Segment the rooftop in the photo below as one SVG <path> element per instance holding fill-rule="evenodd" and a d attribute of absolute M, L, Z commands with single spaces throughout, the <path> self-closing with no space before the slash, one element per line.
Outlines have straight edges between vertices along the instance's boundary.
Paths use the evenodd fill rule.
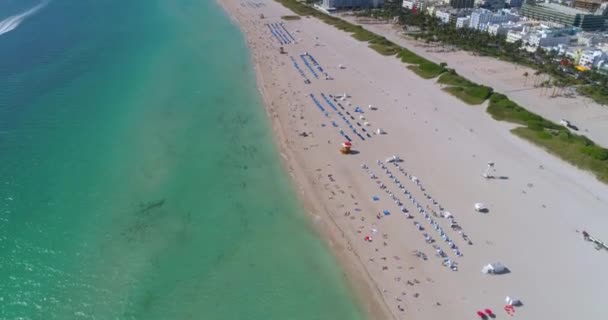
<path fill-rule="evenodd" d="M 574 8 L 569 7 L 555 3 L 537 3 L 536 5 L 544 7 L 553 10 L 563 13 L 573 15 L 579 14 L 584 15 L 588 15 L 593 13 L 590 13 L 590 12 Z"/>

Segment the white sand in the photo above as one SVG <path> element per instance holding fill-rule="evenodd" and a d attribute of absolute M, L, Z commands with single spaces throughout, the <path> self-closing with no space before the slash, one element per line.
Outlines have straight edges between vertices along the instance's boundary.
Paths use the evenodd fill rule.
<path fill-rule="evenodd" d="M 474 319 L 476 310 L 491 308 L 501 319 L 508 318 L 503 308 L 506 295 L 522 299 L 524 306 L 516 309 L 514 319 L 599 319 L 607 315 L 602 289 L 608 286 L 608 277 L 602 267 L 608 263 L 608 252 L 599 252 L 576 231 L 585 229 L 596 237 L 608 240 L 608 188 L 590 175 L 567 164 L 511 134 L 510 125 L 492 120 L 481 107 L 468 106 L 441 90 L 436 83 L 419 78 L 396 59 L 381 56 L 345 33 L 312 18 L 283 22 L 299 43 L 284 45 L 289 54 L 279 55 L 279 45 L 264 24 L 270 22 L 282 22 L 280 16 L 292 13 L 273 1 L 250 0 L 266 4 L 259 9 L 241 5 L 240 0 L 221 0 L 222 4 L 238 22 L 245 35 L 255 63 L 258 81 L 286 166 L 314 223 L 342 264 L 350 282 L 373 319 Z M 375 163 L 394 153 L 405 160 L 400 166 L 422 181 L 426 191 L 450 211 L 472 240 L 473 245 L 467 245 L 460 235 L 450 229 L 446 219 L 434 218 L 465 255 L 457 258 L 428 223 Z M 331 118 L 351 136 L 357 155 L 341 155 L 337 149 L 344 140 L 308 97 L 311 92 L 322 102 L 320 93 L 352 95 L 342 105 L 354 116 L 354 105 L 363 107 L 371 129 L 382 128 L 388 133 L 362 141 L 351 133 L 340 118 L 323 102 Z M 444 267 L 412 223 L 417 220 L 459 266 L 459 271 L 453 272 Z M 405 219 L 396 206 L 360 166 L 365 163 L 414 215 L 414 220 Z M 308 51 L 335 80 L 315 79 L 299 57 Z M 389 169 L 424 207 L 430 203 L 415 185 L 389 164 Z M 503 262 L 511 270 L 510 274 L 491 276 L 479 272 L 485 263 Z M 489 160 L 496 162 L 496 175 L 507 179 L 484 180 L 481 176 Z M 305 84 L 288 57 L 293 56 L 312 83 Z M 474 213 L 474 202 L 485 202 L 491 210 L 486 214 Z M 427 262 L 415 257 L 412 250 L 420 250 L 428 256 Z M 376 215 L 384 209 L 390 210 L 392 215 L 377 219 Z M 379 107 L 375 112 L 367 110 L 369 104 Z M 374 235 L 371 243 L 363 240 L 366 235 Z M 380 201 L 372 202 L 371 195 L 379 195 Z M 342 63 L 347 69 L 337 69 Z"/>
<path fill-rule="evenodd" d="M 566 119 L 579 128 L 576 133 L 585 135 L 604 147 L 608 147 L 608 106 L 602 106 L 583 96 L 577 94 L 574 88 L 562 91 L 549 88 L 534 87 L 548 79 L 547 75 L 534 76 L 535 70 L 515 64 L 489 57 L 478 56 L 462 50 L 456 50 L 452 47 L 446 47 L 435 45 L 430 46 L 422 42 L 404 37 L 402 32 L 392 24 L 368 24 L 363 26 L 371 31 L 384 36 L 388 39 L 436 63 L 445 62 L 452 68 L 469 80 L 489 86 L 498 92 L 508 95 L 510 99 L 518 103 L 525 108 L 557 123 L 562 119 Z M 351 16 L 345 18 L 351 22 L 356 23 L 355 19 Z M 572 97 L 566 97 L 566 93 L 573 93 Z M 523 75 L 526 71 L 529 75 L 527 79 Z"/>

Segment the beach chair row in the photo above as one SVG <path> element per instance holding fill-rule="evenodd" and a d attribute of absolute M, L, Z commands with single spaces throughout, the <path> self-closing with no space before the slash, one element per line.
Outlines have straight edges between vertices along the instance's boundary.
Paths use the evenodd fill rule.
<path fill-rule="evenodd" d="M 292 35 L 286 28 L 284 24 L 285 23 L 281 23 L 279 24 L 280 26 L 288 37 L 294 42 L 296 42 L 296 40 Z"/>
<path fill-rule="evenodd" d="M 284 32 L 285 29 L 280 24 L 276 23 L 268 23 L 270 24 L 266 24 L 270 31 L 277 40 L 281 45 L 286 45 L 292 43 L 292 42 L 289 37 Z"/>
<path fill-rule="evenodd" d="M 409 213 L 404 204 L 399 198 L 398 193 L 403 193 L 416 208 L 422 218 L 426 218 L 430 216 L 421 208 L 419 204 L 412 195 L 382 161 L 378 160 L 377 163 L 388 177 L 398 188 L 397 192 L 393 193 L 389 187 L 380 180 L 367 165 L 362 165 L 362 169 L 364 169 L 371 179 L 375 181 L 381 191 L 384 191 L 391 201 L 393 201 L 407 219 L 415 219 L 414 216 Z M 454 271 L 458 271 L 458 264 L 448 256 L 446 252 L 442 250 L 436 241 L 427 231 L 420 222 L 413 220 L 413 223 L 416 229 L 421 232 L 425 242 L 432 247 L 437 257 L 441 259 L 443 265 Z M 448 237 L 446 242 L 451 243 L 450 248 L 454 248 L 453 250 L 458 257 L 462 255 Z M 384 210 L 382 214 L 375 216 L 380 219 L 391 214 L 389 210 Z M 416 250 L 418 256 L 426 260 L 426 255 L 422 254 L 420 250 Z M 374 195 L 371 201 L 378 201 L 379 197 Z M 400 169 L 397 162 L 392 162 Z M 430 226 L 437 225 L 432 222 Z M 445 236 L 443 232 L 440 233 Z"/>
<path fill-rule="evenodd" d="M 342 119 L 353 133 L 363 141 L 365 141 L 364 133 L 368 138 L 372 137 L 367 131 L 360 123 L 355 121 L 355 125 L 347 118 L 347 116 L 354 120 L 355 119 L 350 112 L 345 109 L 342 105 L 338 103 L 339 107 L 345 112 L 340 111 L 331 101 L 324 93 L 321 93 L 322 98 L 324 99 L 326 103 L 332 107 Z M 330 97 L 336 101 L 331 94 Z M 359 130 L 354 126 L 358 126 Z"/>
<path fill-rule="evenodd" d="M 240 5 L 242 7 L 248 7 L 256 9 L 259 8 L 265 7 L 265 4 L 260 2 L 247 1 L 245 2 L 241 2 Z"/>
<path fill-rule="evenodd" d="M 293 57 L 294 56 L 290 56 L 290 60 L 291 60 L 294 67 L 298 72 L 304 79 L 304 81 L 306 84 L 310 84 L 310 81 L 306 76 L 304 72 L 300 67 L 296 61 Z"/>
<path fill-rule="evenodd" d="M 310 64 L 305 58 L 306 54 L 301 54 L 300 57 L 303 62 L 305 65 L 307 67 L 314 77 L 318 79 L 319 78 L 317 73 L 316 72 Z"/>
<path fill-rule="evenodd" d="M 330 122 L 334 128 L 338 128 L 339 134 L 347 140 L 352 142 L 352 140 L 340 127 L 335 121 L 331 119 L 330 115 L 322 104 L 316 97 L 312 92 L 309 96 L 313 102 L 322 113 L 324 116 L 330 120 Z"/>
<path fill-rule="evenodd" d="M 328 79 L 329 77 L 328 73 L 326 72 L 325 71 L 311 54 L 307 53 L 305 53 L 304 56 L 309 59 L 314 67 L 322 74 Z"/>

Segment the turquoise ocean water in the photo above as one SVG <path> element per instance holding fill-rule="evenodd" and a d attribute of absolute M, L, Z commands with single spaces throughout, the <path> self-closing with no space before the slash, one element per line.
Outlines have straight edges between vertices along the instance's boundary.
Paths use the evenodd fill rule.
<path fill-rule="evenodd" d="M 212 0 L 88 0 L 0 0 L 0 319 L 362 319 L 333 258 L 307 224 L 281 168 L 270 134 L 269 126 L 258 97 L 243 38 Z"/>

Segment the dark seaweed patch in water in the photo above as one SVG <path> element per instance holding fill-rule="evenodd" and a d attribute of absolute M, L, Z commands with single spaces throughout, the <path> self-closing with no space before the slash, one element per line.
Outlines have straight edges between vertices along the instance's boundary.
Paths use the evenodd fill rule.
<path fill-rule="evenodd" d="M 161 200 L 143 203 L 140 203 L 134 214 L 136 218 L 134 222 L 129 226 L 120 234 L 130 243 L 137 241 L 143 241 L 147 235 L 158 219 L 166 213 L 165 211 L 160 209 L 166 204 L 166 199 L 161 199 Z"/>
<path fill-rule="evenodd" d="M 138 214 L 141 214 L 146 215 L 150 214 L 152 210 L 160 208 L 165 204 L 165 199 L 160 199 L 162 200 L 145 203 L 140 203 L 139 205 L 139 209 L 140 207 Z"/>

